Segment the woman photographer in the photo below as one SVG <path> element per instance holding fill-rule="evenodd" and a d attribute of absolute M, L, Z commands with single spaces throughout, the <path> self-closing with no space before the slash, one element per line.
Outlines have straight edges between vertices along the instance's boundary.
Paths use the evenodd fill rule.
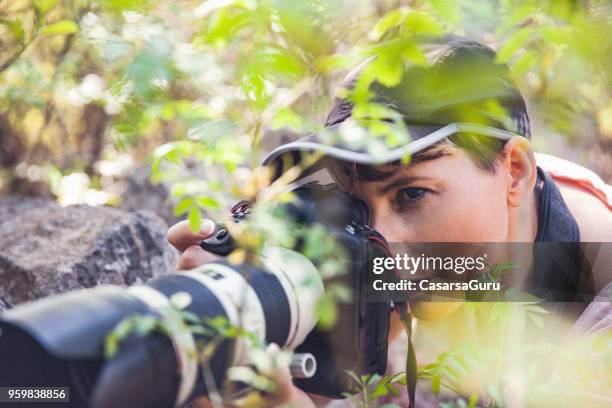
<path fill-rule="evenodd" d="M 272 163 L 288 152 L 321 151 L 331 158 L 330 171 L 343 189 L 368 204 L 372 226 L 390 242 L 606 242 L 612 240 L 612 189 L 587 169 L 551 156 L 534 154 L 530 141 L 531 136 L 530 123 L 524 100 L 512 82 L 507 67 L 495 63 L 495 53 L 484 45 L 454 37 L 450 37 L 424 45 L 432 64 L 427 68 L 407 68 L 399 85 L 389 88 L 374 83 L 373 89 L 379 101 L 401 114 L 412 137 L 412 157 L 406 166 L 395 156 L 371 158 L 369 163 L 346 146 L 335 146 L 334 150 L 316 138 L 295 142 L 275 150 L 267 160 Z M 186 222 L 179 222 L 168 230 L 168 239 L 181 253 L 178 269 L 190 269 L 214 259 L 213 255 L 202 250 L 198 243 L 212 234 L 215 222 L 206 219 L 199 232 L 193 233 Z M 288 370 L 281 369 L 276 378 L 280 385 L 280 392 L 270 397 L 269 405 L 291 404 L 302 408 L 325 402 L 307 394 L 292 385 Z M 612 253 L 589 258 L 592 268 L 592 286 L 595 293 L 601 292 L 610 280 L 609 267 L 612 263 Z M 351 102 L 337 97 L 326 122 L 326 127 L 337 128 L 352 120 Z M 589 308 L 581 319 L 585 332 L 611 314 L 603 302 L 598 307 L 599 318 L 594 318 Z M 439 130 L 454 124 L 467 122 L 476 126 L 467 131 L 457 128 L 442 139 Z M 343 88 L 351 89 L 364 68 L 363 64 L 347 76 Z M 394 319 L 390 337 L 391 341 L 401 330 L 399 319 Z M 417 317 L 428 315 L 427 305 L 412 309 Z M 504 116 L 500 117 L 495 107 L 503 107 Z"/>

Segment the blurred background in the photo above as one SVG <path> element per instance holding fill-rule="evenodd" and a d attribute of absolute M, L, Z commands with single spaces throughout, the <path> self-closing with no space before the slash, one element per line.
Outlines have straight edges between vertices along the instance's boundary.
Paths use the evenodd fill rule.
<path fill-rule="evenodd" d="M 151 0 L 0 0 L 0 194 L 50 197 L 63 205 L 80 203 L 155 209 L 169 222 L 189 214 L 195 219 L 199 213 L 220 208 L 228 191 L 218 184 L 238 167 L 253 168 L 266 150 L 322 125 L 339 79 L 365 56 L 375 53 L 383 58 L 387 68 L 379 72 L 379 79 L 393 83 L 397 65 L 420 59 L 419 50 L 409 53 L 398 51 L 397 40 L 409 41 L 412 34 L 452 32 L 485 43 L 499 51 L 498 61 L 509 64 L 530 106 L 535 149 L 576 161 L 598 172 L 607 182 L 612 182 L 612 40 L 612 7 L 607 0 L 482 0 L 478 1 L 402 0 L 322 0 L 304 1 L 260 0 L 161 1 Z"/>
<path fill-rule="evenodd" d="M 258 164 L 266 151 L 306 133 L 321 129 L 339 82 L 349 69 L 369 56 L 379 56 L 373 75 L 381 84 L 398 84 L 404 64 L 421 64 L 425 56 L 413 40 L 416 35 L 454 33 L 484 43 L 498 51 L 498 62 L 508 64 L 529 105 L 534 149 L 578 162 L 597 172 L 607 183 L 612 183 L 612 3 L 606 0 L 208 0 L 0 0 L 0 310 L 28 300 L 103 283 L 134 284 L 175 270 L 177 254 L 164 239 L 168 225 L 187 217 L 195 230 L 204 215 L 215 218 L 238 199 L 251 198 L 267 183 Z M 448 333 L 425 327 L 418 346 L 430 346 L 429 355 L 419 350 L 420 377 L 431 380 L 430 402 L 419 406 L 474 407 L 480 394 L 501 405 L 502 364 L 507 355 L 518 368 L 510 378 L 521 378 L 529 392 L 529 406 L 604 406 L 610 387 L 610 342 L 569 347 L 563 343 L 528 349 L 501 315 L 525 317 L 541 328 L 542 310 L 530 305 L 518 311 L 497 303 L 480 320 L 485 327 L 501 325 L 500 337 L 514 340 L 488 349 L 481 340 L 469 342 L 457 351 L 436 342 L 456 337 L 467 325 L 451 325 Z M 457 373 L 463 357 L 469 355 L 478 367 L 491 363 L 496 375 L 483 375 L 476 392 L 449 404 L 433 399 L 443 389 L 466 383 Z M 326 292 L 320 311 L 320 320 L 332 325 L 336 317 L 334 302 L 345 297 L 340 290 Z M 260 224 L 275 239 L 292 238 L 292 229 L 278 220 L 263 217 Z M 314 258 L 326 258 L 334 247 L 322 245 L 320 232 L 312 235 Z M 382 396 L 391 399 L 395 392 L 384 384 L 359 407 Z M 574 361 L 585 354 L 597 361 L 590 366 Z M 544 362 L 545 368 L 533 369 L 533 361 Z M 518 347 L 508 355 L 507 344 Z"/>

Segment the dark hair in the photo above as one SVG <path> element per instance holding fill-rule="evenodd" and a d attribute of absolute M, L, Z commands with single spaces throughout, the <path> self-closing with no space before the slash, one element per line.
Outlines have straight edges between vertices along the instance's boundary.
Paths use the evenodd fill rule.
<path fill-rule="evenodd" d="M 410 163 L 423 161 L 444 155 L 439 148 L 445 145 L 454 145 L 467 151 L 471 158 L 477 166 L 486 171 L 495 174 L 496 167 L 498 160 L 502 158 L 502 149 L 506 142 L 485 136 L 472 134 L 457 134 L 444 141 L 435 144 L 411 157 Z M 352 190 L 354 183 L 358 181 L 379 181 L 390 177 L 402 164 L 400 160 L 377 166 L 360 164 L 336 160 L 328 160 L 325 165 L 330 171 L 336 182 L 348 191 Z"/>

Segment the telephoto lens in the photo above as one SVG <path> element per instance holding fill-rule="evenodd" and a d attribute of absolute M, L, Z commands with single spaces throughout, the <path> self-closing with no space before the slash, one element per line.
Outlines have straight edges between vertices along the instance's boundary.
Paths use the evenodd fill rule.
<path fill-rule="evenodd" d="M 358 377 L 384 374 L 386 369 L 391 305 L 388 301 L 370 302 L 366 295 L 367 279 L 373 260 L 389 254 L 385 238 L 369 225 L 369 212 L 366 205 L 333 185 L 321 185 L 314 182 L 305 184 L 294 190 L 298 199 L 284 208 L 298 228 L 319 225 L 334 242 L 339 273 L 328 279 L 328 286 L 339 285 L 350 290 L 352 300 L 336 305 L 339 318 L 331 328 L 316 328 L 316 306 L 324 291 L 322 280 L 314 265 L 301 253 L 307 253 L 303 237 L 290 249 L 270 246 L 257 256 L 258 261 L 232 265 L 225 259 L 183 273 L 171 274 L 128 288 L 105 286 L 59 295 L 22 305 L 0 314 L 0 385 L 19 387 L 68 387 L 70 407 L 162 407 L 181 406 L 197 397 L 222 391 L 225 398 L 231 399 L 245 390 L 244 384 L 226 381 L 229 368 L 249 364 L 248 356 L 254 338 L 296 351 L 297 355 L 290 367 L 294 384 L 306 392 L 338 399 L 360 391 L 359 385 L 346 372 Z M 212 240 L 200 244 L 204 249 L 226 254 L 234 245 L 230 236 L 219 229 Z M 184 317 L 196 317 L 205 325 L 197 330 L 185 330 L 172 307 L 180 298 L 187 299 Z M 162 317 L 162 330 L 143 329 L 138 315 Z M 120 337 L 119 348 L 109 359 L 104 356 L 104 346 L 110 332 Z M 223 335 L 218 322 L 225 322 L 252 335 Z M 113 329 L 128 317 L 136 331 L 118 335 Z M 234 214 L 237 222 L 249 212 L 246 203 L 239 203 Z"/>
<path fill-rule="evenodd" d="M 299 253 L 281 247 L 270 247 L 263 251 L 259 266 L 244 264 L 234 266 L 225 261 L 203 265 L 191 271 L 166 275 L 143 284 L 130 287 L 103 286 L 64 294 L 21 305 L 0 315 L 0 385 L 20 387 L 69 387 L 69 403 L 61 406 L 85 407 L 162 407 L 181 406 L 199 396 L 208 395 L 212 387 L 223 387 L 229 367 L 248 364 L 248 355 L 251 343 L 247 336 L 219 337 L 211 334 L 215 330 L 206 330 L 200 333 L 183 330 L 167 335 L 154 331 L 142 336 L 132 334 L 122 341 L 116 354 L 106 360 L 104 356 L 104 342 L 109 333 L 125 318 L 139 314 L 161 316 L 168 311 L 171 297 L 184 291 L 192 300 L 185 309 L 205 321 L 219 317 L 267 342 L 273 342 L 284 348 L 293 349 L 300 345 L 316 324 L 315 305 L 324 290 L 320 276 L 310 261 Z M 197 360 L 196 350 L 200 344 L 214 345 L 214 351 L 206 361 Z M 312 356 L 296 362 L 308 376 L 312 376 L 313 364 Z"/>

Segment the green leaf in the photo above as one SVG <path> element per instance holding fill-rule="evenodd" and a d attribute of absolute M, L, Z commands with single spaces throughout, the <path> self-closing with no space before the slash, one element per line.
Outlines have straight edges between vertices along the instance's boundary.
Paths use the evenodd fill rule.
<path fill-rule="evenodd" d="M 119 323 L 113 330 L 114 334 L 118 340 L 122 340 L 131 334 L 134 328 L 134 318 L 126 318 Z"/>
<path fill-rule="evenodd" d="M 376 382 L 380 380 L 381 380 L 381 376 L 379 374 L 375 373 L 375 374 L 367 376 L 364 376 L 367 378 L 367 382 L 365 379 L 364 382 L 367 386 L 371 386 L 372 385 Z"/>
<path fill-rule="evenodd" d="M 151 333 L 155 328 L 157 326 L 158 320 L 155 316 L 150 316 L 144 315 L 146 316 L 140 316 L 136 319 L 135 328 L 136 333 L 142 336 Z"/>
<path fill-rule="evenodd" d="M 402 58 L 416 65 L 422 66 L 426 66 L 428 62 L 427 58 L 421 49 L 415 43 L 410 42 L 408 43 L 404 43 L 402 49 Z"/>
<path fill-rule="evenodd" d="M 501 63 L 505 63 L 509 61 L 516 53 L 520 49 L 525 46 L 527 42 L 530 38 L 533 33 L 533 28 L 527 27 L 517 31 L 508 38 L 498 52 L 496 58 L 496 62 Z"/>
<path fill-rule="evenodd" d="M 437 374 L 432 377 L 432 391 L 435 396 L 438 396 L 440 391 L 441 379 L 441 375 L 439 374 Z"/>
<path fill-rule="evenodd" d="M 193 199 L 190 197 L 186 197 L 179 201 L 176 205 L 173 212 L 175 216 L 178 216 L 182 214 L 187 212 L 193 205 Z"/>
<path fill-rule="evenodd" d="M 384 396 L 388 395 L 389 391 L 387 387 L 383 384 L 380 384 L 375 387 L 371 392 L 369 396 L 372 400 L 382 396 Z"/>
<path fill-rule="evenodd" d="M 264 79 L 262 75 L 256 72 L 250 71 L 251 72 L 246 72 L 242 79 L 241 84 L 244 93 L 247 98 L 252 101 L 255 107 L 261 109 L 265 106 L 268 100 L 265 87 Z"/>
<path fill-rule="evenodd" d="M 333 326 L 337 319 L 337 309 L 332 297 L 327 294 L 320 298 L 316 305 L 317 313 L 319 317 L 319 325 L 324 328 L 329 328 Z"/>
<path fill-rule="evenodd" d="M 537 54 L 532 50 L 526 52 L 514 62 L 511 66 L 512 70 L 516 76 L 520 76 L 524 74 L 530 70 L 537 62 Z"/>
<path fill-rule="evenodd" d="M 111 334 L 106 337 L 104 344 L 104 354 L 107 359 L 110 358 L 115 355 L 118 350 L 118 341 L 116 337 L 116 336 L 111 333 Z"/>
<path fill-rule="evenodd" d="M 172 101 L 168 102 L 166 102 L 160 109 L 160 118 L 165 121 L 170 121 L 175 118 L 176 114 L 175 103 Z"/>
<path fill-rule="evenodd" d="M 397 55 L 393 55 L 389 53 L 383 57 L 382 55 L 370 64 L 371 69 L 375 71 L 378 82 L 388 87 L 391 87 L 397 85 L 401 79 L 403 71 L 403 64 L 401 58 Z"/>
<path fill-rule="evenodd" d="M 454 24 L 457 24 L 460 20 L 461 16 L 460 11 L 460 2 L 451 1 L 445 0 L 429 0 L 429 2 L 432 7 L 441 17 Z"/>
<path fill-rule="evenodd" d="M 569 43 L 572 39 L 572 35 L 574 30 L 570 27 L 544 26 L 543 26 L 538 29 L 541 36 L 547 41 L 556 44 L 564 45 Z"/>
<path fill-rule="evenodd" d="M 191 230 L 194 232 L 196 232 L 200 230 L 202 217 L 198 207 L 196 206 L 192 206 L 188 216 L 189 225 Z"/>
<path fill-rule="evenodd" d="M 395 396 L 399 396 L 400 394 L 399 390 L 397 388 L 394 384 L 388 383 L 389 384 L 385 384 L 385 386 L 389 391 L 390 392 Z"/>
<path fill-rule="evenodd" d="M 364 387 L 364 385 L 361 379 L 353 372 L 349 370 L 346 370 L 346 374 L 350 376 L 356 383 L 358 385 L 362 388 Z"/>
<path fill-rule="evenodd" d="M 219 209 L 220 205 L 218 201 L 211 197 L 203 196 L 205 197 L 199 197 L 195 200 L 198 205 L 203 208 Z"/>
<path fill-rule="evenodd" d="M 70 20 L 61 20 L 56 22 L 49 25 L 42 27 L 39 33 L 41 35 L 47 35 L 70 34 L 75 33 L 79 31 L 79 27 L 74 21 Z"/>
<path fill-rule="evenodd" d="M 206 43 L 213 44 L 219 47 L 223 47 L 232 40 L 252 21 L 253 15 L 249 10 L 243 10 L 236 7 L 227 7 L 220 10 L 215 15 L 211 17 L 203 32 L 201 33 L 200 40 Z"/>
<path fill-rule="evenodd" d="M 281 77 L 298 78 L 304 74 L 305 70 L 303 63 L 298 57 L 287 50 L 278 47 L 274 48 L 268 48 L 255 56 L 256 63 L 260 65 L 262 71 L 266 77 Z"/>
<path fill-rule="evenodd" d="M 404 18 L 406 14 L 404 9 L 396 9 L 388 12 L 382 17 L 374 27 L 373 32 L 376 37 L 379 38 L 388 31 L 393 28 L 397 26 L 401 23 Z"/>
<path fill-rule="evenodd" d="M 151 0 L 101 0 L 100 4 L 109 8 L 117 12 L 121 12 L 131 10 L 138 10 L 143 11 L 150 1 Z"/>
<path fill-rule="evenodd" d="M 187 310 L 181 310 L 181 315 L 184 321 L 195 324 L 201 324 L 202 320 L 194 313 Z"/>
<path fill-rule="evenodd" d="M 10 20 L 5 18 L 0 17 L 0 24 L 7 26 L 10 31 L 19 42 L 23 42 L 25 38 L 25 34 L 22 21 L 18 19 L 14 20 Z"/>
<path fill-rule="evenodd" d="M 478 401 L 478 394 L 474 393 L 472 395 L 471 393 L 468 403 L 468 408 L 476 408 Z"/>
<path fill-rule="evenodd" d="M 444 33 L 444 30 L 439 22 L 431 15 L 427 13 L 421 12 L 412 12 L 407 15 L 404 21 L 404 26 L 409 29 L 412 33 L 417 34 L 423 34 L 440 35 Z"/>
<path fill-rule="evenodd" d="M 34 4 L 35 11 L 36 9 L 40 16 L 44 16 L 53 8 L 57 5 L 58 1 L 59 0 L 35 0 L 33 6 Z"/>
<path fill-rule="evenodd" d="M 431 363 L 427 365 L 419 371 L 423 374 L 430 375 L 432 375 L 439 370 L 439 363 L 435 362 L 436 363 Z"/>
<path fill-rule="evenodd" d="M 452 381 L 456 383 L 459 383 L 460 379 L 457 373 L 452 368 L 447 365 L 442 368 L 442 373 Z"/>
<path fill-rule="evenodd" d="M 394 379 L 394 381 L 402 385 L 406 385 L 407 383 L 407 377 L 406 373 L 402 373 L 401 375 L 396 378 L 398 379 Z"/>

